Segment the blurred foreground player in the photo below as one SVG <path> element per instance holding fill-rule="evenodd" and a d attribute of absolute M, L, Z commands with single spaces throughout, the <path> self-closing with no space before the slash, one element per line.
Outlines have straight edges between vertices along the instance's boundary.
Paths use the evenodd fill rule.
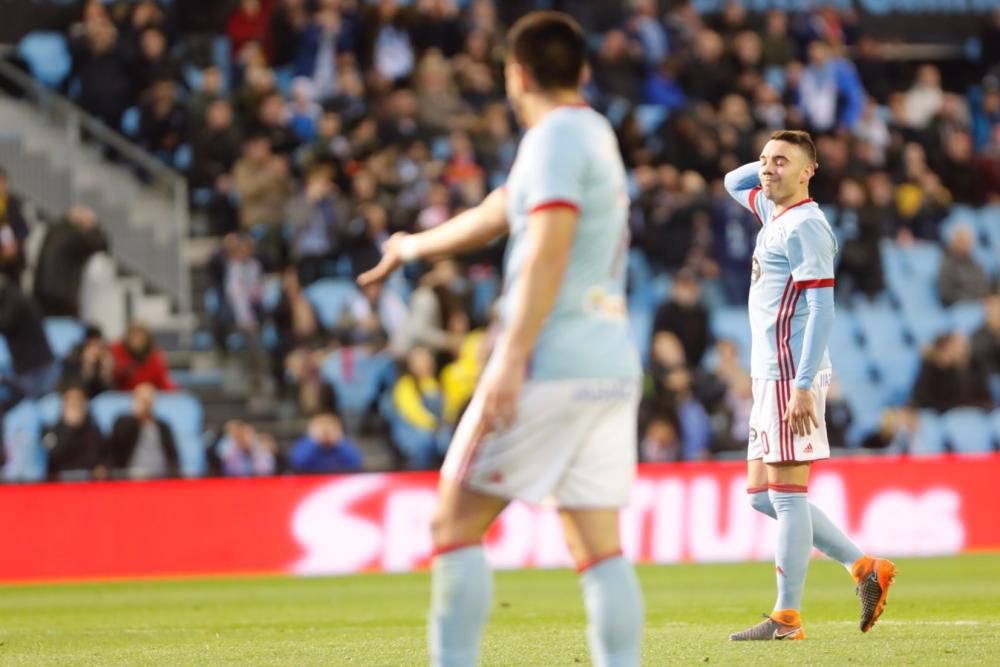
<path fill-rule="evenodd" d="M 550 500 L 559 510 L 567 543 L 581 576 L 592 658 L 597 666 L 638 666 L 643 613 L 641 595 L 632 566 L 622 557 L 619 541 L 619 510 L 627 503 L 635 471 L 640 365 L 629 338 L 624 293 L 628 202 L 625 173 L 613 130 L 605 118 L 584 104 L 579 89 L 586 75 L 584 34 L 568 15 L 536 11 L 515 24 L 509 35 L 506 75 L 508 97 L 526 131 L 505 187 L 492 192 L 482 204 L 425 233 L 390 237 L 379 265 L 358 279 L 363 284 L 381 280 L 406 260 L 435 258 L 477 248 L 509 233 L 500 315 L 502 331 L 470 404 L 457 429 L 443 465 L 433 533 L 432 599 L 428 626 L 432 665 L 463 666 L 477 664 L 481 634 L 491 608 L 492 580 L 481 539 L 494 520 L 513 498 L 534 503 Z"/>
<path fill-rule="evenodd" d="M 730 636 L 731 641 L 805 639 L 799 611 L 812 546 L 847 567 L 856 581 L 861 607 L 860 629 L 867 633 L 881 614 L 896 570 L 892 562 L 864 555 L 820 510 L 807 501 L 807 488 L 811 462 L 830 457 L 825 420 L 825 401 L 832 374 L 827 344 L 834 321 L 834 259 L 838 242 L 818 205 L 808 196 L 808 185 L 817 168 L 815 144 L 805 131 L 775 131 L 756 162 L 745 165 L 727 174 L 724 185 L 731 196 L 754 214 L 761 226 L 754 251 L 748 304 L 752 338 L 753 406 L 751 412 L 748 457 L 748 490 L 753 508 L 776 519 L 779 525 L 776 559 L 778 597 L 773 612 L 757 625 Z M 804 294 L 805 309 L 798 303 Z"/>

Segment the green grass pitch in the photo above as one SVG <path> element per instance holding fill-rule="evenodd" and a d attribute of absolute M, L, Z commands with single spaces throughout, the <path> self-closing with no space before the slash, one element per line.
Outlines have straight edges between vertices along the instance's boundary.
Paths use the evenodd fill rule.
<path fill-rule="evenodd" d="M 0 665 L 425 665 L 424 621 L 428 591 L 428 574 L 412 575 L 370 575 L 336 578 L 260 578 L 156 581 L 0 587 Z M 639 570 L 647 606 L 643 664 L 810 665 L 923 665 L 1000 664 L 1000 555 L 983 554 L 944 559 L 900 560 L 898 578 L 882 621 L 867 636 L 859 633 L 852 581 L 842 568 L 826 561 L 814 561 L 810 570 L 803 615 L 807 636 L 806 642 L 735 644 L 726 641 L 727 634 L 756 622 L 773 601 L 773 568 L 770 564 L 643 566 Z M 565 570 L 498 572 L 493 616 L 485 638 L 482 665 L 589 665 L 582 609 L 575 573 Z"/>

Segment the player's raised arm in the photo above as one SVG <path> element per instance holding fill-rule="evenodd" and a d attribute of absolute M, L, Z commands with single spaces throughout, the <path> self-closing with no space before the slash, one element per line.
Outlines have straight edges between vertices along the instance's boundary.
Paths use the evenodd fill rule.
<path fill-rule="evenodd" d="M 433 259 L 458 254 L 479 248 L 504 235 L 509 231 L 506 215 L 506 194 L 502 187 L 491 192 L 478 206 L 463 212 L 435 228 L 417 234 L 397 233 L 390 237 L 382 247 L 383 255 L 378 265 L 358 277 L 358 283 L 362 286 L 384 280 L 397 268 L 404 263 L 420 259 Z"/>
<path fill-rule="evenodd" d="M 763 224 L 769 203 L 761 194 L 760 177 L 760 162 L 753 162 L 744 165 L 726 174 L 724 178 L 724 187 L 729 194 L 743 206 L 752 212 L 760 224 Z"/>

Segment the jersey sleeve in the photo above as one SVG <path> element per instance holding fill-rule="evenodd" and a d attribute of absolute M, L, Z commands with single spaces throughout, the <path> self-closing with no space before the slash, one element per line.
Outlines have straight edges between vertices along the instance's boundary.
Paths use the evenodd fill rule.
<path fill-rule="evenodd" d="M 834 259 L 838 248 L 835 237 L 827 224 L 820 219 L 807 219 L 792 229 L 787 238 L 787 253 L 794 285 L 796 289 L 803 289 L 834 286 Z"/>
<path fill-rule="evenodd" d="M 524 162 L 524 179 L 525 207 L 529 214 L 550 208 L 563 207 L 579 211 L 583 197 L 587 165 L 585 140 L 575 128 L 565 123 L 553 123 L 540 127 L 524 147 L 526 153 L 518 158 Z"/>
<path fill-rule="evenodd" d="M 752 162 L 744 165 L 726 174 L 724 181 L 724 186 L 730 196 L 752 213 L 760 225 L 771 215 L 773 204 L 763 196 L 760 185 L 758 172 L 759 162 Z"/>

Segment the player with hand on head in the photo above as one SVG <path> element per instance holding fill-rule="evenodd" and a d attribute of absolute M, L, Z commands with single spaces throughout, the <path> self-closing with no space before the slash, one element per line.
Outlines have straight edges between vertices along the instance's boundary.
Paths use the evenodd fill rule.
<path fill-rule="evenodd" d="M 825 422 L 825 402 L 832 371 L 826 345 L 834 322 L 834 260 L 838 243 L 822 211 L 808 195 L 808 185 L 817 167 L 815 145 L 807 132 L 782 130 L 772 134 L 757 162 L 747 164 L 725 175 L 725 186 L 730 195 L 752 212 L 761 226 L 752 260 L 752 274 L 748 305 L 751 330 L 753 394 L 748 453 L 748 491 L 753 508 L 779 521 L 776 562 L 778 596 L 773 612 L 757 625 L 729 637 L 733 640 L 805 639 L 799 611 L 812 546 L 847 567 L 856 581 L 861 608 L 860 629 L 867 633 L 881 615 L 896 569 L 891 561 L 867 556 L 820 510 L 807 501 L 807 488 L 811 462 L 830 457 Z"/>
<path fill-rule="evenodd" d="M 584 103 L 579 89 L 586 77 L 586 39 L 580 27 L 566 14 L 534 11 L 517 22 L 510 31 L 505 75 L 508 97 L 525 131 L 505 187 L 494 191 L 479 205 L 430 230 L 414 235 L 396 234 L 386 242 L 381 263 L 358 279 L 362 285 L 382 280 L 406 261 L 437 258 L 474 249 L 509 234 L 500 307 L 501 330 L 493 353 L 450 445 L 442 470 L 437 507 L 432 528 L 434 549 L 429 635 L 431 664 L 438 666 L 472 666 L 478 662 L 480 638 L 491 608 L 492 580 L 482 542 L 487 529 L 513 498 L 534 503 L 549 499 L 558 508 L 569 550 L 581 574 L 593 664 L 610 667 L 638 665 L 643 614 L 641 594 L 632 565 L 622 556 L 619 540 L 619 511 L 628 501 L 636 465 L 636 429 L 641 368 L 629 335 L 625 299 L 625 264 L 629 245 L 627 179 L 614 132 L 607 120 Z"/>

